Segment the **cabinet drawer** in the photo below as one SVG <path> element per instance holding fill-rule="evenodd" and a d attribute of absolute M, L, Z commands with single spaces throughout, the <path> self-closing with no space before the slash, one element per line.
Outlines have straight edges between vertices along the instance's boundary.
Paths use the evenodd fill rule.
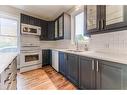
<path fill-rule="evenodd" d="M 16 90 L 17 86 L 16 83 L 18 83 L 14 80 L 15 81 L 12 81 L 8 88 L 8 90 Z"/>

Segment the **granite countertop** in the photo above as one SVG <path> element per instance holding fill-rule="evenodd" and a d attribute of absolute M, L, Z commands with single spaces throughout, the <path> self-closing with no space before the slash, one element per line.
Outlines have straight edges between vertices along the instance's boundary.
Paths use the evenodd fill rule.
<path fill-rule="evenodd" d="M 3 70 L 4 72 L 4 69 L 8 67 L 8 66 L 13 60 L 17 55 L 19 53 L 0 53 L 0 74 Z"/>
<path fill-rule="evenodd" d="M 120 54 L 108 53 L 99 52 L 89 51 L 77 52 L 69 51 L 66 49 L 51 49 L 53 50 L 60 51 L 64 52 L 78 55 L 83 56 L 89 57 L 102 60 L 110 61 L 123 64 L 127 64 L 127 55 L 123 54 Z"/>

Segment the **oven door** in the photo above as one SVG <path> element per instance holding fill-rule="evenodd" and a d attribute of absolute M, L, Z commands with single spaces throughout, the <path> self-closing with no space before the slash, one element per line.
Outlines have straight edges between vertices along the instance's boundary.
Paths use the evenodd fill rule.
<path fill-rule="evenodd" d="M 40 53 L 38 52 L 32 52 L 34 51 L 29 52 L 25 51 L 26 52 L 21 52 L 20 59 L 20 67 L 29 66 L 37 64 L 40 64 L 41 63 L 40 59 L 41 59 Z"/>

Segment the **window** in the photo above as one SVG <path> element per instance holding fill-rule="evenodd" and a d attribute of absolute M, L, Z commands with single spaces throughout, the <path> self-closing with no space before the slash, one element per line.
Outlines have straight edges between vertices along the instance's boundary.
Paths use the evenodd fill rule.
<path fill-rule="evenodd" d="M 0 18 L 0 51 L 17 51 L 17 21 L 15 20 L 3 18 Z"/>
<path fill-rule="evenodd" d="M 86 36 L 84 36 L 84 12 L 80 12 L 80 13 L 76 15 L 74 19 L 75 19 L 75 41 L 81 43 L 85 42 L 86 40 L 87 42 L 89 38 Z"/>

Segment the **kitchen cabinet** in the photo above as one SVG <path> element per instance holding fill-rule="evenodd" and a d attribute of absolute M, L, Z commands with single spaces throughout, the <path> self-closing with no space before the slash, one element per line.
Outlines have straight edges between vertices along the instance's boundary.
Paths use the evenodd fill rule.
<path fill-rule="evenodd" d="M 33 25 L 37 26 L 41 26 L 41 19 L 36 18 L 28 15 L 24 14 L 21 13 L 20 17 L 21 19 L 21 23 Z"/>
<path fill-rule="evenodd" d="M 42 66 L 48 65 L 52 65 L 52 54 L 51 50 L 45 49 L 46 50 L 42 50 Z"/>
<path fill-rule="evenodd" d="M 58 20 L 56 20 L 55 23 L 55 39 L 58 39 L 58 35 L 59 37 L 58 32 Z"/>
<path fill-rule="evenodd" d="M 79 88 L 82 89 L 95 89 L 95 68 L 94 59 L 86 57 L 80 56 L 79 61 L 80 59 L 79 64 Z"/>
<path fill-rule="evenodd" d="M 54 29 L 55 25 L 54 21 L 48 21 L 48 40 L 54 40 L 54 36 L 55 28 Z"/>
<path fill-rule="evenodd" d="M 79 65 L 80 63 L 79 70 L 79 84 L 80 84 L 79 88 L 82 89 L 98 89 L 107 90 L 122 89 L 122 83 L 123 85 L 122 80 L 123 82 L 122 78 L 123 78 L 122 74 L 123 70 L 121 66 L 117 63 L 113 63 L 113 62 L 106 61 L 95 59 L 90 58 L 86 57 L 80 57 L 80 61 Z"/>
<path fill-rule="evenodd" d="M 116 63 L 111 62 L 107 61 L 98 60 L 97 63 L 97 69 L 98 67 L 97 74 L 97 78 L 96 76 L 97 83 L 96 81 L 97 87 L 95 88 L 99 89 L 108 90 L 114 90 L 112 89 L 118 90 L 122 89 L 122 83 L 123 85 L 122 80 L 123 82 L 122 78 L 123 80 L 122 76 L 123 78 L 122 74 L 123 70 L 121 66 Z"/>
<path fill-rule="evenodd" d="M 127 26 L 127 6 L 125 5 L 106 5 L 105 10 L 106 15 L 104 16 L 106 16 L 105 21 L 106 25 L 105 23 L 106 26 L 106 29 L 114 29 L 121 28 Z"/>
<path fill-rule="evenodd" d="M 41 21 L 41 31 L 40 40 L 47 40 L 48 38 L 48 22 L 46 21 Z"/>
<path fill-rule="evenodd" d="M 89 5 L 87 6 L 85 12 L 86 10 L 86 17 L 87 27 L 86 27 L 88 32 L 95 32 L 99 31 L 100 27 L 100 23 L 99 25 L 100 19 L 100 11 L 101 7 L 100 9 L 101 6 L 97 5 Z"/>
<path fill-rule="evenodd" d="M 60 16 L 62 17 L 59 17 L 59 25 L 58 23 L 59 27 L 58 26 L 59 33 L 59 38 L 62 39 L 64 38 L 64 16 Z"/>
<path fill-rule="evenodd" d="M 30 16 L 23 14 L 20 15 L 21 21 L 21 23 L 28 24 L 30 24 Z"/>
<path fill-rule="evenodd" d="M 0 74 L 0 90 L 16 90 L 17 88 L 17 78 L 16 80 L 17 76 L 17 57 L 15 57 L 11 63 L 7 65 L 7 66 Z"/>
<path fill-rule="evenodd" d="M 91 89 L 108 90 L 114 90 L 127 89 L 127 65 L 125 64 L 124 64 L 102 60 L 89 57 L 83 56 L 78 55 L 69 53 L 59 52 L 59 72 L 65 76 L 68 80 L 74 84 L 80 89 Z"/>
<path fill-rule="evenodd" d="M 66 61 L 67 63 L 67 57 L 66 53 L 62 52 L 59 52 L 59 72 L 66 77 L 67 71 L 67 66 Z"/>
<path fill-rule="evenodd" d="M 64 13 L 62 14 L 56 19 L 55 20 L 55 40 L 66 39 L 71 39 L 71 19 L 70 15 L 66 14 L 68 13 Z"/>
<path fill-rule="evenodd" d="M 67 54 L 67 67 L 66 65 L 67 73 L 67 77 L 71 82 L 77 86 L 78 86 L 79 82 L 79 62 L 78 64 L 79 60 L 77 59 L 79 59 L 77 55 L 71 54 Z"/>
<path fill-rule="evenodd" d="M 48 41 L 53 40 L 68 39 L 71 39 L 71 19 L 70 15 L 69 15 L 65 13 L 64 13 L 62 14 L 58 17 L 58 18 L 53 21 L 47 21 L 40 19 L 30 16 L 23 14 L 21 14 L 21 23 L 33 25 L 42 27 L 41 28 L 41 31 L 40 40 L 44 40 Z"/>
<path fill-rule="evenodd" d="M 90 5 L 86 6 L 84 11 L 86 14 L 86 27 L 87 33 L 92 35 L 93 34 L 103 33 L 110 32 L 118 31 L 127 29 L 126 27 L 127 25 L 127 6 L 121 5 Z"/>
<path fill-rule="evenodd" d="M 55 28 L 54 30 L 55 25 L 54 21 L 42 21 L 41 25 L 42 23 L 41 27 L 42 27 L 41 37 L 40 35 L 40 40 L 44 40 L 48 41 L 56 39 L 54 38 L 54 34 Z"/>

